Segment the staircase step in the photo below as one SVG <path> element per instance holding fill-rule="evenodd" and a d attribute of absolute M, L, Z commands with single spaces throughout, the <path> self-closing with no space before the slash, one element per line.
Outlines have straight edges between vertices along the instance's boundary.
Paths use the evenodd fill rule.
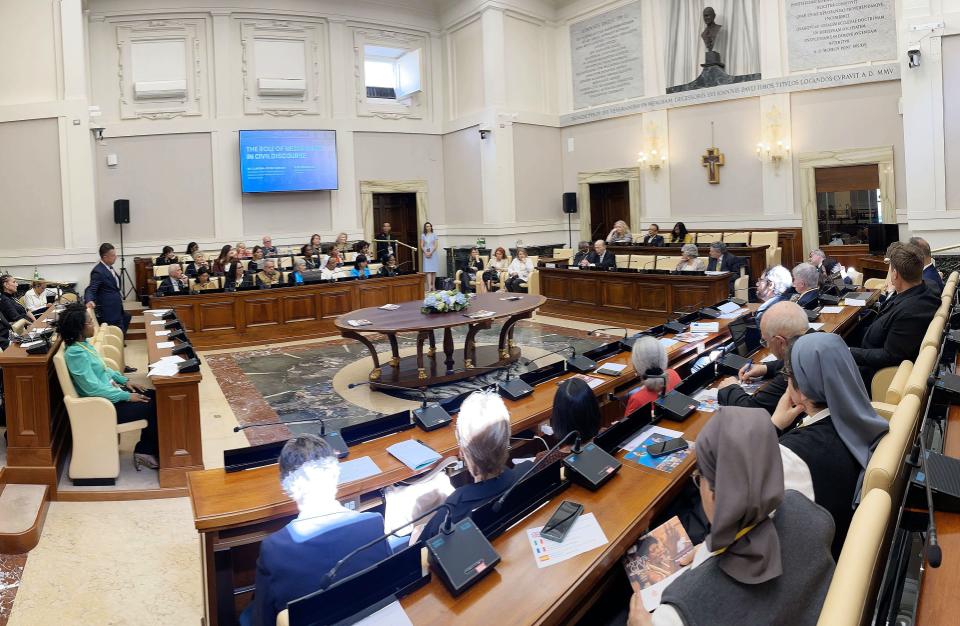
<path fill-rule="evenodd" d="M 27 484 L 1 484 L 0 501 L 0 554 L 19 554 L 27 552 L 36 546 L 40 537 L 48 506 L 48 486 Z"/>

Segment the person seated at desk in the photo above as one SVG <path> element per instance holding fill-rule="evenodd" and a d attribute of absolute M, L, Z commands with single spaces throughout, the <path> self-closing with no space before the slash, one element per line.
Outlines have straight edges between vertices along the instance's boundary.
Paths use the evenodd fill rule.
<path fill-rule="evenodd" d="M 177 263 L 178 259 L 172 246 L 167 245 L 163 247 L 161 255 L 154 260 L 154 265 L 169 265 L 173 263 Z"/>
<path fill-rule="evenodd" d="M 507 291 L 515 293 L 526 293 L 528 288 L 521 285 L 527 282 L 534 269 L 532 262 L 528 257 L 525 248 L 518 248 L 516 257 L 511 262 L 507 270 L 508 276 L 506 284 Z"/>
<path fill-rule="evenodd" d="M 241 260 L 245 260 L 249 259 L 251 255 L 244 242 L 238 242 L 235 247 L 235 254 L 236 258 Z"/>
<path fill-rule="evenodd" d="M 364 240 L 360 240 L 354 244 L 354 252 L 356 252 L 358 256 L 362 255 L 370 259 L 370 243 Z"/>
<path fill-rule="evenodd" d="M 189 292 L 189 285 L 187 277 L 184 274 L 180 265 L 175 263 L 168 266 L 168 275 L 158 284 L 157 293 L 162 296 L 166 296 Z"/>
<path fill-rule="evenodd" d="M 28 320 L 31 324 L 36 320 L 35 316 L 17 301 L 17 295 L 18 286 L 16 278 L 10 275 L 6 275 L 0 276 L 0 287 L 2 287 L 2 291 L 0 291 L 0 311 L 8 321 L 12 324 L 22 319 Z"/>
<path fill-rule="evenodd" d="M 664 347 L 657 338 L 647 335 L 639 338 L 634 345 L 631 355 L 631 362 L 642 384 L 629 397 L 624 415 L 628 415 L 654 401 L 663 393 L 670 393 L 681 381 L 680 377 L 675 370 L 667 368 L 668 358 Z"/>
<path fill-rule="evenodd" d="M 294 264 L 293 270 L 288 274 L 287 285 L 302 285 L 304 281 L 303 278 L 303 273 L 308 269 L 306 261 L 303 259 L 298 259 Z"/>
<path fill-rule="evenodd" d="M 264 258 L 263 248 L 259 245 L 255 245 L 252 250 L 250 260 L 247 266 L 247 271 L 254 273 L 262 269 Z"/>
<path fill-rule="evenodd" d="M 929 288 L 934 294 L 939 296 L 942 292 L 944 285 L 943 277 L 937 269 L 933 259 L 931 249 L 929 243 L 924 239 L 920 237 L 910 237 L 909 243 L 915 245 L 921 251 L 923 258 L 922 278 Z"/>
<path fill-rule="evenodd" d="M 694 243 L 694 235 L 688 232 L 683 222 L 676 222 L 670 234 L 669 243 Z"/>
<path fill-rule="evenodd" d="M 201 268 L 197 275 L 193 284 L 190 288 L 190 293 L 195 294 L 205 291 L 216 290 L 220 289 L 219 282 L 212 279 L 210 271 L 205 268 Z"/>
<path fill-rule="evenodd" d="M 198 251 L 193 254 L 192 259 L 193 259 L 186 267 L 185 272 L 189 277 L 194 278 L 197 276 L 201 268 L 205 268 L 207 271 L 212 273 L 210 265 L 205 257 L 204 253 Z"/>
<path fill-rule="evenodd" d="M 594 244 L 594 251 L 588 257 L 588 265 L 603 270 L 616 269 L 616 262 L 615 255 L 611 253 L 607 250 L 605 240 L 599 239 Z"/>
<path fill-rule="evenodd" d="M 304 254 L 304 256 L 319 257 L 322 253 L 322 242 L 321 237 L 318 233 L 314 233 L 311 237 L 306 247 L 309 251 L 309 254 Z"/>
<path fill-rule="evenodd" d="M 10 337 L 12 330 L 12 326 L 8 320 L 0 312 L 0 352 L 5 350 L 9 347 L 10 341 Z M 5 403 L 0 405 L 0 409 L 5 409 Z M 2 387 L 2 377 L 0 377 L 0 387 Z"/>
<path fill-rule="evenodd" d="M 941 303 L 939 298 L 932 292 L 922 278 L 923 254 L 917 246 L 897 242 L 889 247 L 888 254 L 890 261 L 890 281 L 897 295 L 882 303 L 873 321 L 861 320 L 861 325 L 867 325 L 858 342 L 854 336 L 850 338 L 851 351 L 868 388 L 875 372 L 885 367 L 898 365 L 904 360 L 915 361 L 927 329 Z"/>
<path fill-rule="evenodd" d="M 341 253 L 345 253 L 349 250 L 348 235 L 343 232 L 338 234 L 336 239 L 333 245 L 334 249 L 335 249 Z"/>
<path fill-rule="evenodd" d="M 134 465 L 138 472 L 141 465 L 156 470 L 159 465 L 157 459 L 158 448 L 157 417 L 154 391 L 145 389 L 131 382 L 119 372 L 107 367 L 95 348 L 86 340 L 96 333 L 96 323 L 92 313 L 88 314 L 86 308 L 81 303 L 74 303 L 67 306 L 60 314 L 58 320 L 58 331 L 66 346 L 64 358 L 73 384 L 79 397 L 104 397 L 115 405 L 117 424 L 123 424 L 143 419 L 147 421 L 147 426 L 140 431 L 140 439 L 134 449 Z"/>
<path fill-rule="evenodd" d="M 512 468 L 507 468 L 511 431 L 509 413 L 501 397 L 496 392 L 476 391 L 465 399 L 456 418 L 456 435 L 460 448 L 461 456 L 474 482 L 457 488 L 446 499 L 446 503 L 452 507 L 452 522 L 456 523 L 468 515 L 474 509 L 499 496 L 518 480 L 533 465 L 529 462 L 519 464 Z M 411 545 L 419 538 L 428 539 L 438 535 L 447 513 L 441 509 L 427 522 L 422 531 L 411 535 Z"/>
<path fill-rule="evenodd" d="M 628 226 L 624 220 L 618 220 L 606 238 L 606 242 L 609 244 L 620 244 L 631 245 L 633 242 L 633 238 Z"/>
<path fill-rule="evenodd" d="M 301 247 L 301 255 L 303 258 L 305 269 L 318 269 L 321 253 L 319 249 L 316 250 L 316 254 L 314 254 L 314 250 L 310 246 L 305 244 L 305 245 Z"/>
<path fill-rule="evenodd" d="M 705 271 L 707 266 L 706 262 L 698 256 L 699 252 L 696 244 L 688 243 L 681 246 L 681 261 L 676 265 L 675 272 L 694 271 Z"/>
<path fill-rule="evenodd" d="M 273 626 L 279 613 L 287 608 L 289 602 L 319 590 L 322 584 L 341 580 L 370 567 L 391 555 L 386 539 L 358 553 L 341 566 L 334 581 L 326 581 L 328 572 L 344 557 L 356 549 L 384 535 L 384 519 L 379 513 L 353 511 L 341 505 L 336 498 L 340 469 L 337 456 L 326 441 L 313 434 L 302 434 L 284 444 L 278 460 L 280 480 L 283 491 L 297 503 L 298 515 L 284 527 L 266 537 L 261 544 L 256 569 L 254 598 L 249 608 L 241 614 L 240 623 L 261 626 Z"/>
<path fill-rule="evenodd" d="M 231 245 L 228 244 L 223 246 L 217 259 L 215 260 L 211 269 L 213 274 L 219 276 L 225 275 L 229 271 L 229 266 L 236 258 L 236 252 Z"/>
<path fill-rule="evenodd" d="M 795 302 L 804 309 L 816 309 L 819 305 L 819 301 L 820 291 L 818 286 L 820 277 L 819 272 L 816 267 L 808 263 L 800 263 L 792 270 L 793 284 L 793 288 L 796 293 L 791 297 L 791 301 Z"/>
<path fill-rule="evenodd" d="M 399 268 L 397 262 L 396 255 L 390 254 L 379 270 L 379 276 L 384 277 L 393 277 L 399 275 Z"/>
<path fill-rule="evenodd" d="M 788 388 L 772 418 L 774 425 L 781 431 L 788 429 L 802 412 L 807 414 L 797 427 L 780 437 L 781 452 L 787 484 L 808 485 L 812 490 L 815 502 L 830 512 L 836 527 L 832 548 L 833 557 L 839 557 L 859 494 L 858 488 L 870 457 L 880 438 L 890 430 L 887 421 L 876 413 L 853 358 L 840 336 L 833 333 L 813 333 L 800 337 L 786 348 L 785 366 Z"/>
<path fill-rule="evenodd" d="M 659 234 L 659 226 L 653 222 L 648 228 L 647 234 L 643 236 L 642 243 L 643 245 L 652 246 L 664 246 L 664 240 L 663 236 Z"/>
<path fill-rule="evenodd" d="M 590 241 L 580 241 L 578 245 L 578 250 L 571 259 L 570 266 L 577 267 L 585 267 L 589 265 L 588 257 L 590 256 L 591 250 Z"/>
<path fill-rule="evenodd" d="M 476 293 L 485 293 L 483 281 L 478 279 L 484 268 L 483 262 L 479 255 L 479 251 L 477 247 L 472 247 L 468 257 L 462 267 L 463 272 L 463 277 L 461 280 L 461 289 L 463 293 L 470 293 L 470 281 L 474 282 L 476 286 Z"/>
<path fill-rule="evenodd" d="M 720 383 L 718 391 L 718 403 L 722 406 L 736 406 L 752 408 L 762 408 L 772 415 L 776 409 L 787 388 L 787 382 L 783 366 L 787 345 L 810 330 L 807 316 L 804 310 L 795 303 L 787 301 L 781 301 L 768 308 L 760 321 L 761 336 L 769 351 L 776 359 L 765 363 L 755 363 L 745 367 L 739 374 L 739 379 L 730 376 Z M 748 394 L 738 383 L 752 381 L 758 379 L 767 381 L 752 395 Z"/>
<path fill-rule="evenodd" d="M 282 277 L 281 272 L 276 269 L 276 261 L 273 259 L 265 259 L 263 263 L 263 269 L 254 275 L 254 284 L 260 287 L 270 287 L 280 285 Z"/>
<path fill-rule="evenodd" d="M 500 278 L 500 274 L 507 271 L 510 265 L 510 261 L 507 257 L 504 247 L 498 247 L 494 252 L 493 258 L 490 261 L 488 269 L 483 274 L 483 279 L 487 292 L 494 292 L 499 291 Z"/>
<path fill-rule="evenodd" d="M 366 279 L 370 277 L 370 273 L 368 265 L 368 258 L 366 255 L 360 254 L 355 258 L 355 266 L 350 271 L 349 275 L 354 278 L 362 279 Z"/>
<path fill-rule="evenodd" d="M 745 261 L 738 257 L 727 251 L 727 246 L 722 242 L 714 242 L 710 243 L 709 258 L 706 271 L 717 271 L 730 272 L 729 285 L 730 294 L 734 292 L 734 284 L 736 280 L 740 275 L 741 268 Z"/>
<path fill-rule="evenodd" d="M 38 317 L 44 313 L 48 307 L 48 298 L 57 296 L 57 291 L 52 289 L 48 289 L 45 280 L 41 279 L 32 281 L 31 285 L 31 289 L 24 294 L 24 307 L 34 315 L 34 317 Z"/>
<path fill-rule="evenodd" d="M 321 268 L 321 280 L 336 280 L 341 274 L 341 272 L 337 262 L 337 256 L 331 254 L 327 259 L 326 265 Z"/>
<path fill-rule="evenodd" d="M 235 291 L 241 289 L 253 287 L 253 274 L 248 273 L 244 267 L 240 262 L 236 261 L 230 267 L 227 274 L 224 278 L 224 287 L 226 291 Z"/>
<path fill-rule="evenodd" d="M 599 403 L 593 391 L 582 378 L 569 378 L 558 385 L 554 397 L 549 424 L 555 441 L 561 441 L 574 431 L 578 432 L 582 446 L 590 442 L 599 434 L 602 418 Z M 542 462 L 542 467 L 546 467 L 570 454 L 576 441 L 572 438 L 551 454 L 550 458 Z M 537 462 L 546 453 L 537 454 Z"/>
<path fill-rule="evenodd" d="M 276 247 L 272 245 L 272 239 L 270 235 L 266 235 L 262 237 L 262 249 L 264 257 L 274 257 L 278 255 L 278 251 Z"/>
<path fill-rule="evenodd" d="M 781 265 L 777 265 L 766 269 L 757 282 L 756 293 L 762 302 L 755 314 L 755 319 L 760 322 L 764 313 L 777 302 L 788 300 L 793 293 L 791 272 Z"/>
<path fill-rule="evenodd" d="M 660 606 L 651 614 L 645 610 L 639 591 L 631 597 L 628 626 L 703 624 L 816 624 L 835 568 L 829 549 L 835 529 L 830 514 L 797 491 L 784 488 L 784 473 L 776 431 L 761 411 L 724 407 L 709 420 L 697 437 L 694 482 L 699 490 L 705 514 L 711 523 L 710 534 L 696 549 L 691 567 L 663 589 Z"/>
<path fill-rule="evenodd" d="M 186 248 L 185 255 L 188 257 L 192 258 L 193 254 L 199 251 L 199 244 L 194 241 L 188 244 Z"/>
<path fill-rule="evenodd" d="M 845 274 L 845 269 L 841 263 L 835 259 L 828 257 L 823 264 L 825 275 L 820 289 L 828 289 L 832 288 L 838 291 L 843 288 L 852 284 L 852 279 Z"/>

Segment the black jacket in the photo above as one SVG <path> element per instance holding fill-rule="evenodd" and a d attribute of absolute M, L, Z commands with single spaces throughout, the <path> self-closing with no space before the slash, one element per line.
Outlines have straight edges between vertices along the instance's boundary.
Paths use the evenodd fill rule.
<path fill-rule="evenodd" d="M 861 368 L 865 381 L 869 382 L 876 371 L 885 367 L 896 366 L 904 360 L 915 361 L 926 331 L 941 303 L 940 299 L 932 293 L 926 283 L 922 283 L 905 291 L 888 300 L 881 306 L 878 314 L 863 334 L 859 347 L 851 347 L 851 352 L 856 362 Z"/>
<path fill-rule="evenodd" d="M 11 325 L 4 316 L 0 313 L 0 350 L 6 350 L 9 346 L 9 336 L 12 329 Z"/>
<path fill-rule="evenodd" d="M 744 260 L 726 251 L 720 260 L 710 257 L 707 266 L 707 271 L 728 271 L 733 273 L 739 278 L 740 269 L 743 264 Z"/>
<path fill-rule="evenodd" d="M 188 294 L 190 293 L 189 282 L 185 276 L 180 280 L 179 291 L 174 291 L 173 284 L 173 280 L 170 276 L 166 276 L 158 286 L 157 293 L 162 296 Z"/>
<path fill-rule="evenodd" d="M 376 242 L 376 251 L 377 259 L 382 263 L 386 261 L 390 253 L 396 254 L 397 248 L 396 243 L 397 239 L 392 232 L 389 234 L 379 233 L 375 236 L 377 240 L 390 240 L 392 243 L 380 242 Z"/>
<path fill-rule="evenodd" d="M 820 303 L 819 298 L 820 293 L 819 289 L 812 289 L 801 295 L 797 298 L 796 303 L 804 309 L 814 309 L 818 307 Z"/>
<path fill-rule="evenodd" d="M 642 241 L 643 245 L 652 246 L 664 246 L 664 237 L 659 234 L 654 235 L 644 235 L 644 236 Z"/>
<path fill-rule="evenodd" d="M 578 266 L 585 258 L 589 263 L 589 258 L 592 252 L 582 252 L 578 251 L 573 257 L 571 261 L 570 265 L 574 266 Z"/>
<path fill-rule="evenodd" d="M 746 393 L 740 385 L 731 385 L 718 390 L 718 401 L 721 406 L 733 406 L 755 408 L 762 408 L 772 415 L 780 399 L 787 388 L 787 380 L 782 371 L 783 362 L 779 360 L 766 362 L 767 372 L 765 378 L 768 382 L 761 386 L 752 396 Z"/>
<path fill-rule="evenodd" d="M 0 296 L 0 312 L 3 316 L 11 324 L 23 319 L 28 319 L 26 309 L 13 297 L 3 292 Z"/>
<path fill-rule="evenodd" d="M 607 269 L 616 268 L 616 262 L 615 255 L 607 249 L 604 254 L 602 260 L 595 250 L 590 253 L 587 258 L 589 263 L 593 264 L 599 269 Z"/>

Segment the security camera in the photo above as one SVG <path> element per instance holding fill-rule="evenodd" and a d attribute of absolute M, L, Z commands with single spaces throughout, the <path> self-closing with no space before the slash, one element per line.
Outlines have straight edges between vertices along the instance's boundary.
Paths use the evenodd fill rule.
<path fill-rule="evenodd" d="M 482 140 L 487 138 L 494 130 L 488 126 L 479 126 L 479 133 Z"/>
<path fill-rule="evenodd" d="M 99 142 L 103 142 L 104 136 L 105 127 L 101 126 L 95 126 L 90 129 L 93 134 L 94 138 Z"/>
<path fill-rule="evenodd" d="M 908 59 L 908 64 L 909 68 L 916 68 L 920 66 L 921 60 L 921 51 L 918 49 L 911 49 L 907 51 Z"/>

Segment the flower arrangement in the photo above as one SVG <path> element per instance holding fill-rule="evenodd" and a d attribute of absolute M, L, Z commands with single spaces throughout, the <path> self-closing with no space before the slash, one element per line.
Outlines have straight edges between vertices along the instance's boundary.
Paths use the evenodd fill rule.
<path fill-rule="evenodd" d="M 421 308 L 421 312 L 427 314 L 461 311 L 467 308 L 470 304 L 469 299 L 466 295 L 459 291 L 453 290 L 447 291 L 434 291 L 426 294 Z"/>

